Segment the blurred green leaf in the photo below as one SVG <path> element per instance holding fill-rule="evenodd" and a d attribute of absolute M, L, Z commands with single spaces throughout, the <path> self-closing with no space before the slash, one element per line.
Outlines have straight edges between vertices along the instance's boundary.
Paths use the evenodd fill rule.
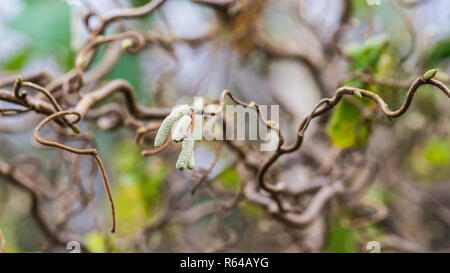
<path fill-rule="evenodd" d="M 433 136 L 424 143 L 418 143 L 412 148 L 407 161 L 411 173 L 424 182 L 428 182 L 444 180 L 448 180 L 450 173 L 449 165 L 450 167 L 450 138 Z"/>
<path fill-rule="evenodd" d="M 388 36 L 385 34 L 379 34 L 381 35 L 374 36 L 366 40 L 364 44 L 357 44 L 355 43 L 348 46 L 345 50 L 346 54 L 351 55 L 353 63 L 353 68 L 356 70 L 362 70 L 366 68 L 370 68 L 375 71 L 379 59 L 381 54 L 385 48 L 388 43 Z"/>
<path fill-rule="evenodd" d="M 106 252 L 106 241 L 105 237 L 102 233 L 98 232 L 91 232 L 93 233 L 88 233 L 85 238 L 86 244 L 90 251 L 96 253 L 102 253 Z"/>
<path fill-rule="evenodd" d="M 356 0 L 351 0 L 351 3 L 352 13 L 356 15 L 363 16 L 367 16 L 367 9 L 368 11 L 367 3 L 366 1 Z"/>
<path fill-rule="evenodd" d="M 170 172 L 170 167 L 163 161 L 159 159 L 154 158 L 149 160 L 143 168 L 145 172 L 144 179 L 140 179 L 140 185 L 141 193 L 146 203 L 146 207 L 149 214 L 150 213 L 159 197 L 162 189 L 163 184 L 166 180 Z"/>
<path fill-rule="evenodd" d="M 380 203 L 387 204 L 392 200 L 392 196 L 391 196 L 389 191 L 388 191 L 384 188 L 377 185 L 373 185 L 367 189 L 365 193 L 365 196 L 370 199 Z"/>
<path fill-rule="evenodd" d="M 264 214 L 264 212 L 262 208 L 254 204 L 247 201 L 245 201 L 240 203 L 239 207 L 244 213 L 253 217 L 256 219 L 260 219 Z"/>
<path fill-rule="evenodd" d="M 20 252 L 20 249 L 17 247 L 16 242 L 15 233 L 12 229 L 15 227 L 11 225 L 8 225 L 10 226 L 5 228 L 0 225 L 0 235 L 3 236 L 4 241 L 5 243 L 5 247 L 4 252 L 7 253 L 15 253 Z"/>
<path fill-rule="evenodd" d="M 24 10 L 14 19 L 8 23 L 10 27 L 26 35 L 31 39 L 30 46 L 30 57 L 38 57 L 55 56 L 60 63 L 66 68 L 73 67 L 74 52 L 70 50 L 70 37 L 71 33 L 70 24 L 71 13 L 69 7 L 65 1 L 45 0 L 36 1 L 34 0 L 26 0 Z"/>
<path fill-rule="evenodd" d="M 135 144 L 124 141 L 117 151 L 118 159 L 116 163 L 118 171 L 122 174 L 128 176 L 128 178 L 132 177 L 140 188 L 140 193 L 142 196 L 146 207 L 151 207 L 158 197 L 160 190 L 170 171 L 170 169 L 164 161 L 157 158 L 142 159 L 141 152 L 142 148 Z"/>
<path fill-rule="evenodd" d="M 3 66 L 3 68 L 8 71 L 16 71 L 21 70 L 24 66 L 29 60 L 32 53 L 32 49 L 28 48 L 27 48 L 12 56 Z"/>
<path fill-rule="evenodd" d="M 145 201 L 141 193 L 139 185 L 140 176 L 132 173 L 121 173 L 119 176 L 119 185 L 116 186 L 114 190 L 114 194 L 116 205 L 116 211 L 118 228 L 117 229 L 119 234 L 129 234 L 137 231 L 147 224 L 148 216 L 146 209 Z"/>
<path fill-rule="evenodd" d="M 426 159 L 433 164 L 439 166 L 450 166 L 450 141 L 449 139 L 441 138 L 434 138 L 429 140 L 425 146 L 424 152 L 425 156 Z"/>
<path fill-rule="evenodd" d="M 236 168 L 232 168 L 225 170 L 220 176 L 220 180 L 224 188 L 228 190 L 237 190 L 240 186 L 242 183 L 241 177 L 239 173 Z"/>
<path fill-rule="evenodd" d="M 398 63 L 397 61 L 398 57 L 394 50 L 385 50 L 380 56 L 377 63 L 376 76 L 381 78 L 388 77 L 393 77 L 394 74 L 398 67 Z"/>
<path fill-rule="evenodd" d="M 343 227 L 338 219 L 334 217 L 331 220 L 331 232 L 328 244 L 325 248 L 325 252 L 338 253 L 353 253 L 357 251 L 356 236 L 356 231 Z"/>
<path fill-rule="evenodd" d="M 362 147 L 366 144 L 370 133 L 371 126 L 371 122 L 367 121 L 363 121 L 361 110 L 357 106 L 345 101 L 341 101 L 336 107 L 333 112 L 332 115 L 327 124 L 326 131 L 333 143 L 340 148 L 344 148 L 354 146 Z"/>
<path fill-rule="evenodd" d="M 150 2 L 152 0 L 131 0 L 132 5 L 135 7 L 143 6 L 144 5 Z"/>
<path fill-rule="evenodd" d="M 141 155 L 142 148 L 132 142 L 124 141 L 119 144 L 114 157 L 116 158 L 114 163 L 119 174 L 117 181 L 120 183 L 114 188 L 114 194 L 116 199 L 117 207 L 118 230 L 122 233 L 131 233 L 147 224 L 154 214 L 153 212 L 156 207 L 164 181 L 165 182 L 170 171 L 168 166 L 162 159 L 156 158 L 143 159 Z"/>
<path fill-rule="evenodd" d="M 450 38 L 449 38 L 442 40 L 434 45 L 432 49 L 429 52 L 428 58 L 426 59 L 427 67 L 427 68 L 431 68 L 436 67 L 442 63 L 450 58 Z"/>
<path fill-rule="evenodd" d="M 366 118 L 364 119 L 360 108 L 352 103 L 345 101 L 341 101 L 335 108 L 327 124 L 326 131 L 332 142 L 338 147 L 343 148 L 355 146 L 362 147 L 367 143 L 371 130 L 372 118 Z M 375 72 L 381 70 L 391 69 L 395 62 L 390 54 L 384 51 L 388 42 L 388 37 L 385 33 L 370 38 L 363 44 L 352 44 L 346 48 L 346 53 L 352 56 L 351 71 L 360 71 L 369 68 Z M 375 93 L 379 93 L 379 88 L 375 85 L 368 85 L 362 82 L 358 79 L 354 79 L 347 82 L 345 85 L 357 88 L 369 90 Z M 356 98 L 356 103 L 361 102 L 361 107 L 369 107 L 375 103 L 366 98 Z M 384 76 L 384 71 L 376 73 L 381 76 Z"/>

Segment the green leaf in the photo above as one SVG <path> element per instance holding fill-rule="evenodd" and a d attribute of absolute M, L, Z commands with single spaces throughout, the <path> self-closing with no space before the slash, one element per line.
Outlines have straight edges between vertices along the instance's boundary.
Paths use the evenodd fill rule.
<path fill-rule="evenodd" d="M 131 0 L 132 5 L 135 7 L 143 6 L 144 5 L 150 2 L 150 0 Z"/>
<path fill-rule="evenodd" d="M 123 200 L 127 200 L 128 197 L 135 198 L 139 202 L 134 202 L 138 207 L 135 209 L 142 210 L 147 214 L 147 218 L 152 214 L 151 212 L 155 207 L 156 201 L 158 200 L 163 184 L 170 172 L 171 168 L 162 160 L 155 157 L 153 158 L 143 159 L 141 156 L 141 152 L 142 148 L 135 144 L 125 141 L 123 141 L 116 151 L 115 156 L 117 158 L 114 163 L 119 174 L 119 180 L 121 187 L 117 190 L 124 191 Z M 125 193 L 125 188 L 128 188 Z"/>
<path fill-rule="evenodd" d="M 262 216 L 263 217 L 265 212 L 264 211 L 261 207 L 247 201 L 243 201 L 245 202 L 240 203 L 239 207 L 242 212 L 247 215 L 252 217 L 256 220 L 260 220 Z"/>
<path fill-rule="evenodd" d="M 69 7 L 65 1 L 43 0 L 36 1 L 30 0 L 26 0 L 24 10 L 14 19 L 8 23 L 9 27 L 22 33 L 30 38 L 30 49 L 32 49 L 30 53 L 32 57 L 56 56 L 57 60 L 66 68 L 73 66 L 74 53 L 70 49 L 70 37 L 71 33 L 70 24 L 71 13 Z"/>
<path fill-rule="evenodd" d="M 425 158 L 430 162 L 435 165 L 440 166 L 449 166 L 450 164 L 450 141 L 449 139 L 441 138 L 431 138 L 427 143 L 424 150 Z"/>
<path fill-rule="evenodd" d="M 90 251 L 96 253 L 103 253 L 107 251 L 106 246 L 106 241 L 105 237 L 102 233 L 98 232 L 91 232 L 93 233 L 88 233 L 85 238 L 86 244 Z"/>
<path fill-rule="evenodd" d="M 429 52 L 427 59 L 427 67 L 435 67 L 439 65 L 450 58 L 450 38 L 449 38 L 442 40 L 434 45 L 432 49 Z"/>
<path fill-rule="evenodd" d="M 141 178 L 138 173 L 121 173 L 118 178 L 118 183 L 114 189 L 114 196 L 116 204 L 117 229 L 119 234 L 130 234 L 136 232 L 145 226 L 148 220 L 149 216 L 147 212 L 146 204 L 139 184 Z"/>
<path fill-rule="evenodd" d="M 361 111 L 357 106 L 345 101 L 341 101 L 336 107 L 327 125 L 326 131 L 332 142 L 338 147 L 343 148 L 355 146 L 360 147 L 364 146 L 367 142 L 371 127 L 371 122 L 364 122 L 362 119 L 362 115 Z"/>
<path fill-rule="evenodd" d="M 449 168 L 450 164 L 450 137 L 444 137 L 432 136 L 423 143 L 418 143 L 412 148 L 407 161 L 411 173 L 416 176 L 418 181 L 429 182 L 439 181 L 448 179 L 450 172 Z"/>
<path fill-rule="evenodd" d="M 348 46 L 345 50 L 346 54 L 351 55 L 353 63 L 353 68 L 357 70 L 362 70 L 366 68 L 370 68 L 373 70 L 375 70 L 379 59 L 381 54 L 388 43 L 388 36 L 385 34 L 379 34 L 381 35 L 374 36 L 366 40 L 364 44 L 352 44 Z"/>
<path fill-rule="evenodd" d="M 388 49 L 383 51 L 378 60 L 376 72 L 376 76 L 380 78 L 388 77 L 392 77 L 396 72 L 398 68 L 398 64 L 397 59 L 398 61 L 399 57 L 395 50 L 388 48 Z"/>
<path fill-rule="evenodd" d="M 224 188 L 228 190 L 237 190 L 240 186 L 242 184 L 242 180 L 240 175 L 236 168 L 230 168 L 232 169 L 225 170 L 220 176 L 220 180 Z"/>
<path fill-rule="evenodd" d="M 32 50 L 29 48 L 27 48 L 14 55 L 4 64 L 3 63 L 3 68 L 8 71 L 16 71 L 21 70 L 28 61 L 29 61 Z"/>
<path fill-rule="evenodd" d="M 349 229 L 342 226 L 339 220 L 335 216 L 331 220 L 331 233 L 329 239 L 328 245 L 326 247 L 326 252 L 337 253 L 353 253 L 357 251 L 357 234 L 355 230 Z"/>

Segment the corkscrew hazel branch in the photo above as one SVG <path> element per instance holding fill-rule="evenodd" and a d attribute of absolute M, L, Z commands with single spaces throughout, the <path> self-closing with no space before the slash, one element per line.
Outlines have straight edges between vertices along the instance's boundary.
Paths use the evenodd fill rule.
<path fill-rule="evenodd" d="M 46 84 L 50 82 L 53 78 L 53 77 L 54 76 L 44 69 L 43 70 L 36 72 L 24 72 L 20 77 L 22 81 L 28 81 L 33 82 L 39 84 Z M 6 86 L 12 85 L 16 82 L 18 77 L 14 74 L 3 76 L 0 79 L 0 88 Z"/>
<path fill-rule="evenodd" d="M 118 41 L 122 40 L 122 48 L 129 53 L 138 53 L 144 47 L 146 42 L 144 36 L 140 33 L 136 31 L 127 31 L 117 34 L 113 34 L 109 36 L 103 36 L 99 35 L 94 39 L 88 42 L 81 48 L 76 57 L 75 63 L 76 79 L 76 84 L 75 91 L 78 91 L 83 85 L 83 73 L 88 67 L 92 58 L 89 58 L 88 54 L 93 51 L 97 48 L 102 44 Z"/>
<path fill-rule="evenodd" d="M 28 96 L 26 101 L 22 99 L 16 97 L 13 92 L 11 92 L 8 90 L 4 90 L 0 89 L 0 100 L 5 101 L 19 105 L 23 106 L 36 112 L 37 113 L 47 115 L 54 113 L 53 107 L 54 106 L 42 100 L 38 100 L 34 98 Z"/>
<path fill-rule="evenodd" d="M 172 140 L 171 136 L 169 135 L 167 139 L 163 145 L 154 149 L 150 149 L 142 151 L 141 155 L 144 156 L 154 155 L 164 150 L 168 147 Z"/>
<path fill-rule="evenodd" d="M 241 101 L 235 97 L 227 90 L 223 90 L 220 100 L 220 106 L 216 111 L 206 112 L 205 110 L 197 111 L 203 115 L 216 115 L 224 109 L 226 96 L 230 97 L 233 102 L 242 106 L 255 109 L 261 121 L 270 129 L 270 139 L 276 140 L 277 144 L 276 151 L 257 171 L 257 178 L 259 186 L 264 190 L 269 192 L 278 205 L 279 212 L 284 212 L 281 202 L 278 197 L 279 191 L 272 185 L 265 183 L 264 176 L 267 171 L 282 154 L 290 153 L 298 149 L 301 145 L 303 141 L 304 135 L 312 119 L 327 112 L 336 106 L 345 95 L 354 95 L 360 98 L 365 97 L 373 100 L 387 117 L 393 118 L 401 116 L 406 112 L 410 105 L 414 95 L 420 86 L 428 84 L 438 87 L 450 98 L 450 93 L 449 89 L 439 81 L 433 79 L 437 71 L 433 69 L 426 72 L 423 76 L 419 77 L 412 83 L 402 106 L 398 109 L 394 111 L 390 110 L 388 106 L 383 99 L 376 94 L 367 90 L 350 87 L 342 87 L 338 89 L 333 97 L 320 100 L 310 114 L 300 124 L 297 134 L 297 139 L 295 143 L 289 146 L 284 146 L 284 139 L 276 123 L 270 120 L 266 120 L 261 114 L 259 105 L 252 101 L 248 104 Z M 185 113 L 181 113 L 177 111 L 173 111 L 164 121 L 160 128 L 155 142 L 155 146 L 159 146 L 166 142 L 167 138 L 170 134 L 173 126 Z M 185 139 L 176 167 L 181 170 L 187 167 L 193 167 L 193 141 L 190 139 Z M 186 116 L 182 124 L 181 121 L 175 129 L 174 141 L 178 141 L 189 126 L 189 120 Z M 273 135 L 276 132 L 278 139 Z"/>
<path fill-rule="evenodd" d="M 202 114 L 215 115 L 224 110 L 226 96 L 230 97 L 232 101 L 245 107 L 254 108 L 262 122 L 269 128 L 278 132 L 279 139 L 276 151 L 266 162 L 262 164 L 257 173 L 257 177 L 258 183 L 262 189 L 270 193 L 278 205 L 280 211 L 284 211 L 277 195 L 277 189 L 272 185 L 265 183 L 264 176 L 267 171 L 282 154 L 290 153 L 298 149 L 301 145 L 303 141 L 304 135 L 312 119 L 327 112 L 336 106 L 345 95 L 354 95 L 360 98 L 365 97 L 370 99 L 376 103 L 387 117 L 394 118 L 401 116 L 406 112 L 410 105 L 414 95 L 420 86 L 425 85 L 432 85 L 437 87 L 450 98 L 450 91 L 446 86 L 437 80 L 433 79 L 437 72 L 436 68 L 428 71 L 422 76 L 418 77 L 411 85 L 406 96 L 404 103 L 400 108 L 394 111 L 390 110 L 387 104 L 383 99 L 376 94 L 367 90 L 350 87 L 342 87 L 338 89 L 333 97 L 329 98 L 325 98 L 319 101 L 311 113 L 300 124 L 297 134 L 296 142 L 289 146 L 284 146 L 284 139 L 277 125 L 271 121 L 265 120 L 260 111 L 259 105 L 252 101 L 248 104 L 241 101 L 236 98 L 227 90 L 223 90 L 220 100 L 220 106 L 217 111 L 211 112 L 201 111 Z"/>
<path fill-rule="evenodd" d="M 91 30 L 91 36 L 99 35 L 104 31 L 107 26 L 116 21 L 123 19 L 129 19 L 142 17 L 147 15 L 163 4 L 167 0 L 153 0 L 145 5 L 139 7 L 133 8 L 124 8 L 113 10 L 102 16 L 99 15 L 93 12 L 88 13 L 84 18 L 84 22 L 90 32 Z M 98 27 L 92 30 L 89 26 L 89 19 L 95 15 L 101 21 Z"/>
<path fill-rule="evenodd" d="M 394 118 L 401 116 L 406 112 L 410 105 L 416 91 L 423 85 L 432 85 L 438 88 L 450 98 L 450 89 L 437 80 L 433 79 L 436 73 L 433 69 L 427 72 L 422 76 L 418 77 L 411 85 L 409 89 L 403 104 L 399 109 L 394 111 L 390 110 L 386 102 L 376 94 L 367 90 L 350 87 L 342 87 L 338 89 L 333 97 L 322 99 L 313 110 L 301 123 L 298 130 L 296 142 L 289 146 L 283 146 L 284 140 L 280 133 L 280 139 L 277 150 L 271 157 L 264 162 L 258 171 L 257 177 L 259 185 L 274 196 L 276 196 L 276 192 L 273 186 L 269 185 L 264 181 L 264 177 L 269 168 L 273 165 L 280 156 L 286 153 L 290 153 L 296 151 L 302 144 L 304 137 L 304 135 L 312 119 L 325 113 L 334 108 L 345 95 L 353 95 L 365 97 L 372 100 L 379 106 L 381 110 L 387 117 Z M 281 206 L 281 202 L 277 202 L 279 206 Z M 278 208 L 282 211 L 282 207 Z"/>
<path fill-rule="evenodd" d="M 148 108 L 140 104 L 136 97 L 134 88 L 127 81 L 120 79 L 116 79 L 96 90 L 84 95 L 82 99 L 78 103 L 75 107 L 75 110 L 80 113 L 83 118 L 91 108 L 97 104 L 105 100 L 116 93 L 120 93 L 124 96 L 125 100 L 125 105 L 130 115 L 138 119 L 161 119 L 165 117 L 170 114 L 170 109 L 158 109 Z"/>
<path fill-rule="evenodd" d="M 279 131 L 279 129 L 276 125 L 276 124 L 272 122 L 268 122 L 261 113 L 261 111 L 260 106 L 253 101 L 247 104 L 248 103 L 243 102 L 238 99 L 228 90 L 224 90 L 221 95 L 219 104 L 219 108 L 215 111 L 207 112 L 209 111 L 202 110 L 198 112 L 202 114 L 203 115 L 208 115 L 212 116 L 216 115 L 220 113 L 224 110 L 225 104 L 225 100 L 227 96 L 235 103 L 244 107 L 247 107 L 255 109 L 259 118 L 263 124 L 267 126 L 268 129 L 272 129 L 278 131 Z"/>
<path fill-rule="evenodd" d="M 25 98 L 27 94 L 26 91 L 19 92 L 22 86 L 22 81 L 23 81 L 21 76 L 19 75 L 16 80 L 14 84 L 14 93 L 16 97 L 16 98 L 20 99 L 24 99 Z"/>
<path fill-rule="evenodd" d="M 21 75 L 20 77 L 19 75 L 14 85 L 14 93 L 17 99 L 24 100 L 26 104 L 27 102 L 27 97 L 28 93 L 25 91 L 20 92 L 22 87 L 28 87 L 33 89 L 45 95 L 45 96 L 50 102 L 53 106 L 56 112 L 60 112 L 63 111 L 62 107 L 60 106 L 52 94 L 45 88 L 39 85 L 26 81 L 22 81 Z M 80 131 L 77 125 L 73 124 L 68 121 L 67 121 L 65 117 L 62 117 L 63 123 L 71 128 L 74 133 L 78 134 Z"/>
<path fill-rule="evenodd" d="M 71 115 L 76 115 L 76 120 L 72 123 L 77 123 L 81 117 L 80 113 L 73 111 L 60 111 L 62 112 L 57 112 L 45 118 L 36 128 L 34 132 L 34 137 L 37 142 L 43 145 L 58 148 L 70 152 L 77 154 L 85 154 L 90 155 L 94 158 L 98 165 L 102 174 L 103 179 L 105 188 L 109 199 L 111 209 L 112 219 L 112 225 L 111 232 L 114 233 L 116 229 L 116 221 L 114 201 L 112 195 L 107 175 L 102 161 L 96 149 L 92 148 L 86 149 L 79 149 L 75 148 L 59 143 L 41 138 L 39 134 L 42 128 L 50 121 L 54 119 L 62 116 Z"/>

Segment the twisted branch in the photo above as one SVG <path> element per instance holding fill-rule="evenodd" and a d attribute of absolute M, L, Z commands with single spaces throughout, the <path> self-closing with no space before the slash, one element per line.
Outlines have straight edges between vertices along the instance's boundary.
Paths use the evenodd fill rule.
<path fill-rule="evenodd" d="M 84 154 L 91 155 L 96 161 L 101 171 L 104 183 L 105 188 L 109 199 L 111 209 L 112 219 L 112 225 L 111 232 L 114 233 L 116 228 L 116 220 L 115 211 L 114 200 L 113 200 L 108 178 L 102 161 L 98 154 L 97 150 L 92 148 L 88 149 L 79 149 L 64 145 L 53 141 L 49 141 L 41 138 L 39 134 L 41 129 L 50 121 L 61 116 L 74 115 L 78 118 L 72 123 L 77 123 L 81 117 L 80 113 L 73 111 L 62 111 L 53 114 L 45 118 L 36 128 L 33 135 L 36 141 L 40 144 L 65 150 L 77 154 Z"/>

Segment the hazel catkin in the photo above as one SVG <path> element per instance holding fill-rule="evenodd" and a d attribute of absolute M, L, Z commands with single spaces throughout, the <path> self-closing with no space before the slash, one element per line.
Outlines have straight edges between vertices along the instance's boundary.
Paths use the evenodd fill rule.
<path fill-rule="evenodd" d="M 173 141 L 178 143 L 179 142 L 181 141 L 183 137 L 185 137 L 189 130 L 191 125 L 192 120 L 190 116 L 186 115 L 181 118 L 176 126 L 175 127 L 172 136 Z"/>
<path fill-rule="evenodd" d="M 194 152 L 194 141 L 193 139 L 189 137 L 190 138 L 185 138 L 182 142 L 182 149 L 176 163 L 176 168 L 179 170 L 184 170 L 187 166 L 189 169 L 193 169 L 195 164 L 193 160 L 192 160 Z"/>
<path fill-rule="evenodd" d="M 159 147 L 163 145 L 169 136 L 173 126 L 178 120 L 189 113 L 191 109 L 189 105 L 182 105 L 173 109 L 171 113 L 164 119 L 159 129 L 155 138 L 154 146 Z"/>

